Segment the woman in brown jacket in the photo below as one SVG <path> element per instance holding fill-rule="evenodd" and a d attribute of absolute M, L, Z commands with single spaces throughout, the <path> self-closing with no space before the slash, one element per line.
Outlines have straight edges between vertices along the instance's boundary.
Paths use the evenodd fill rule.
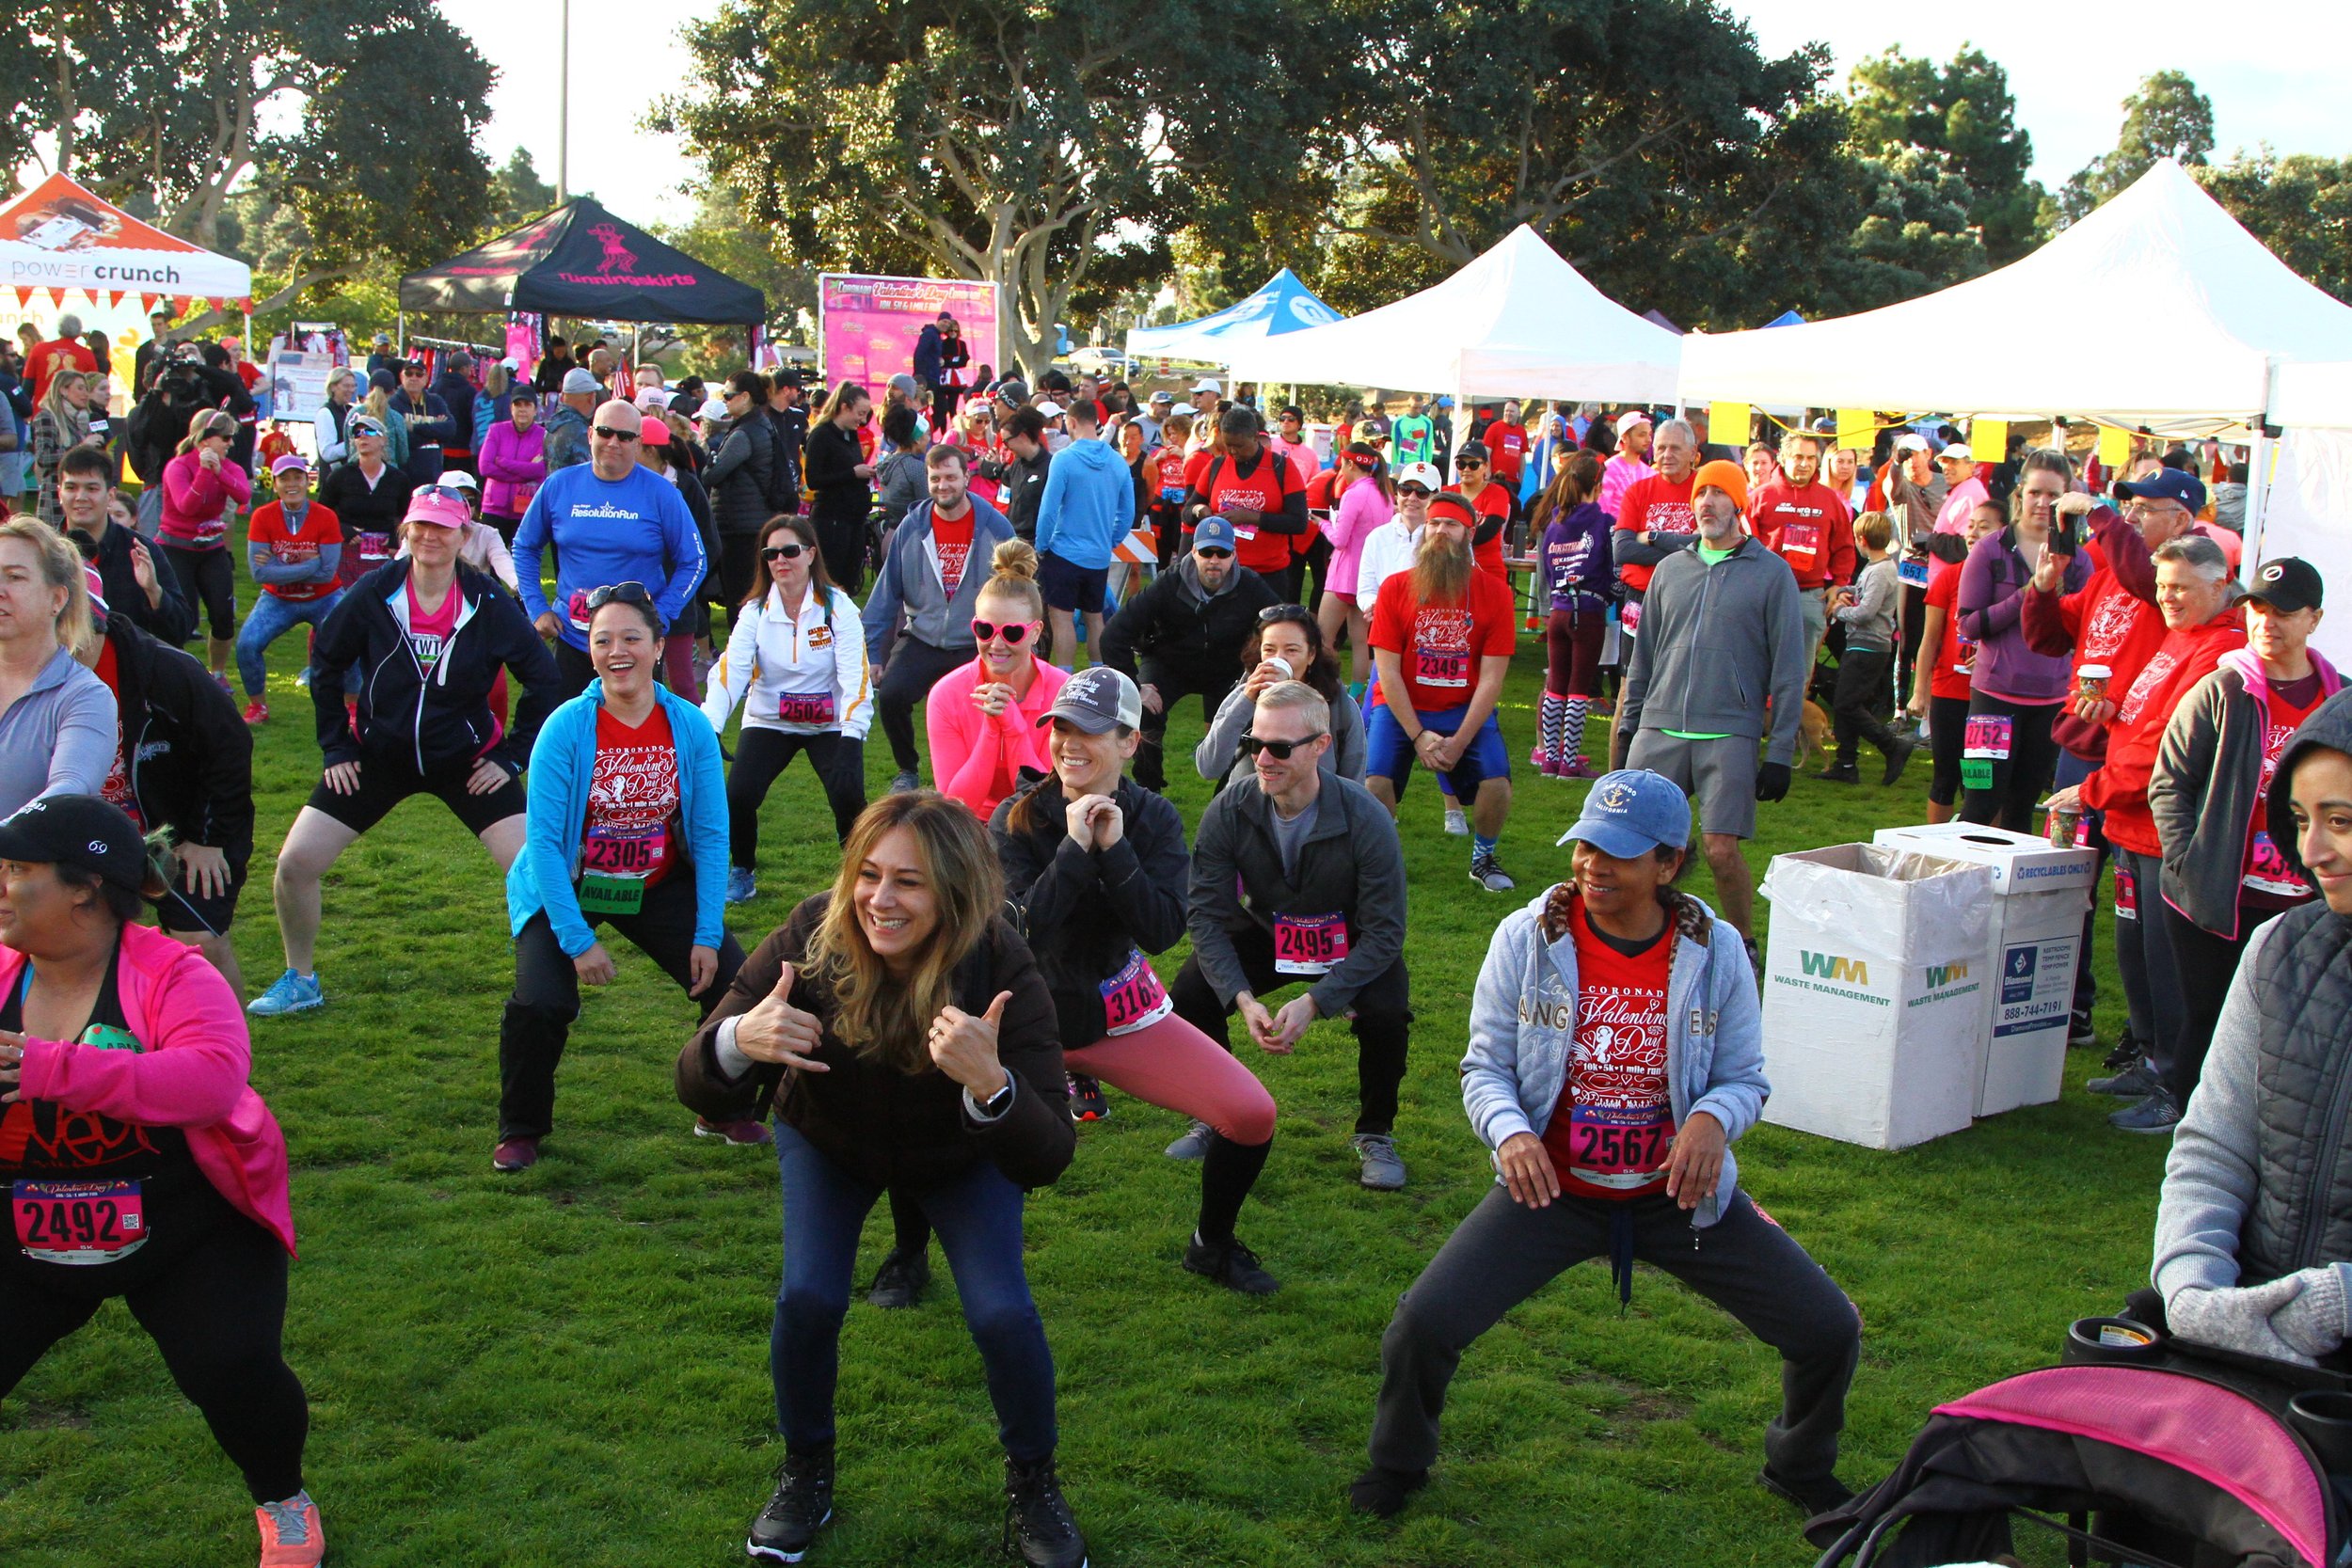
<path fill-rule="evenodd" d="M 757 1560 L 796 1562 L 832 1513 L 837 1347 L 863 1220 L 886 1186 L 915 1197 L 938 1232 L 984 1364 L 1007 1456 L 1008 1528 L 1033 1568 L 1080 1568 L 1087 1549 L 1055 1478 L 1055 1371 L 1021 1257 L 1024 1191 L 1057 1180 L 1076 1146 L 1052 998 L 1025 942 L 1000 917 L 1003 879 L 984 829 L 960 802 L 928 789 L 886 797 L 865 811 L 850 832 L 834 889 L 807 899 L 755 952 L 677 1062 L 679 1099 L 707 1117 L 764 1117 L 774 1105 L 783 1206 L 784 1270 L 771 1335 L 771 1368 L 786 1455 L 772 1497 L 752 1527 L 747 1550 Z"/>

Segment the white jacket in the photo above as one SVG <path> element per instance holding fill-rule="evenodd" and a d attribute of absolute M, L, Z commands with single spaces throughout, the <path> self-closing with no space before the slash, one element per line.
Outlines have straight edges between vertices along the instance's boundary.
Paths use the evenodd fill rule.
<path fill-rule="evenodd" d="M 875 706 L 859 610 L 848 594 L 834 586 L 823 603 L 811 593 L 796 618 L 784 609 L 772 586 L 757 605 L 738 612 L 723 661 L 710 671 L 702 710 L 719 732 L 739 702 L 745 706 L 744 726 L 797 734 L 838 733 L 862 742 L 870 728 Z M 835 721 L 833 726 L 783 722 L 776 717 L 784 694 L 828 691 L 834 693 Z"/>

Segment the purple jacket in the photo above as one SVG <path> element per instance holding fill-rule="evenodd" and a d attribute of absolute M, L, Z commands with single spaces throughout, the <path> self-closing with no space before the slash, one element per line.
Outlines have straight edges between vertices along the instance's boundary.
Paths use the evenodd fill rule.
<path fill-rule="evenodd" d="M 478 462 L 485 487 L 483 509 L 485 515 L 518 518 L 528 510 L 531 499 L 547 476 L 545 428 L 535 423 L 525 431 L 516 431 L 511 419 L 499 420 L 481 438 Z"/>
<path fill-rule="evenodd" d="M 1599 612 L 1607 608 L 1616 576 L 1610 536 L 1613 527 L 1611 516 L 1597 503 L 1586 501 L 1548 524 L 1541 540 L 1541 566 L 1553 609 Z"/>
<path fill-rule="evenodd" d="M 2069 657 L 2035 653 L 2026 643 L 2022 624 L 2023 592 L 2033 575 L 2016 546 L 2014 525 L 1976 544 L 1963 563 L 1956 594 L 1961 634 L 1979 644 L 1971 683 L 1973 690 L 2005 701 L 2030 705 L 2058 703 L 2066 695 L 2071 676 Z M 2079 591 L 2091 574 L 2088 550 L 2070 557 L 2061 590 L 2065 594 Z"/>

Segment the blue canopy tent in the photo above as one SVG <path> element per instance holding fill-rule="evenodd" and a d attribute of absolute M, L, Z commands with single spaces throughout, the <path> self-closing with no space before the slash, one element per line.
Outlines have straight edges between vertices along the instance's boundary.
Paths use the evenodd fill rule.
<path fill-rule="evenodd" d="M 1232 364 L 1234 348 L 1271 337 L 1338 322 L 1341 316 L 1316 296 L 1286 267 L 1257 291 L 1226 309 L 1195 321 L 1160 327 L 1131 329 L 1124 345 L 1131 358 L 1152 357 L 1204 364 Z"/>
<path fill-rule="evenodd" d="M 1773 328 L 1804 324 L 1805 320 L 1797 310 L 1790 309 L 1765 324 L 1765 328 Z"/>

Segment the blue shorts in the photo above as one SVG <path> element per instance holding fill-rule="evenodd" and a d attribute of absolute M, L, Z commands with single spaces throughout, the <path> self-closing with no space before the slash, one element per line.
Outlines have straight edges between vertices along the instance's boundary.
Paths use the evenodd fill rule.
<path fill-rule="evenodd" d="M 1048 608 L 1075 612 L 1101 613 L 1107 594 L 1107 567 L 1083 568 L 1048 550 L 1040 557 L 1038 581 L 1041 593 Z"/>
<path fill-rule="evenodd" d="M 1384 700 L 1368 704 L 1366 724 L 1367 777 L 1388 777 L 1401 799 L 1405 783 L 1417 760 L 1415 750 Z M 1445 777 L 1456 798 L 1467 805 L 1474 799 L 1480 784 L 1487 779 L 1509 779 L 1509 757 L 1496 714 L 1490 712 L 1468 748 Z M 1442 710 L 1416 710 L 1416 718 L 1426 728 L 1447 736 L 1455 734 L 1467 706 Z"/>

